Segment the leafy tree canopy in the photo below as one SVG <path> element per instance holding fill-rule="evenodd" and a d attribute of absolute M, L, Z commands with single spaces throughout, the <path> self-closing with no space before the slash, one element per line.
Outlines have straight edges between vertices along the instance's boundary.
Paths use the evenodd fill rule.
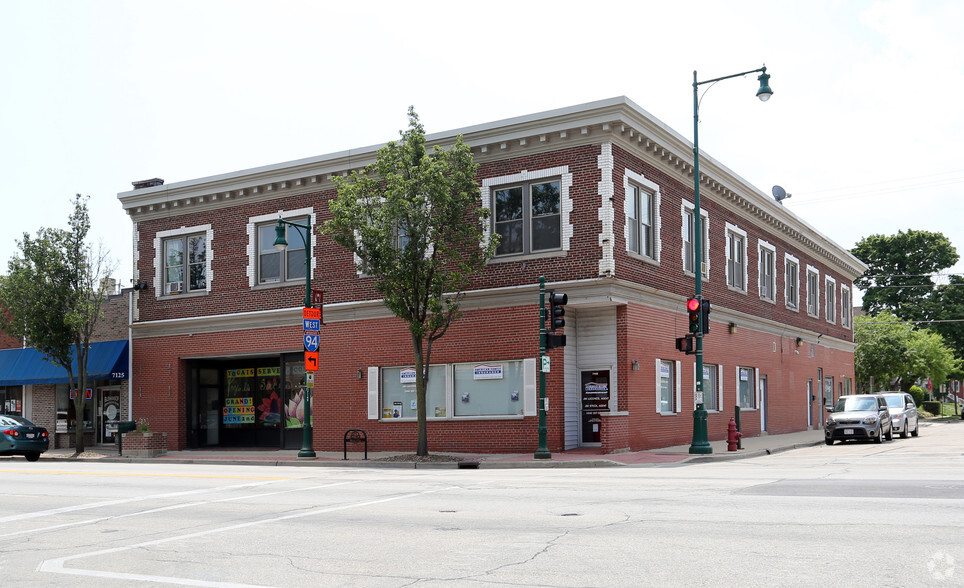
<path fill-rule="evenodd" d="M 102 278 L 109 274 L 107 256 L 98 251 L 96 255 L 86 241 L 90 226 L 86 197 L 77 194 L 74 201 L 68 229 L 41 228 L 35 238 L 25 233 L 18 243 L 20 251 L 8 262 L 8 274 L 0 279 L 0 303 L 6 312 L 0 314 L 0 327 L 9 334 L 26 340 L 27 344 L 42 352 L 48 360 L 66 369 L 71 388 L 82 389 L 87 387 L 86 366 L 91 337 L 100 314 L 100 306 L 107 294 L 102 287 Z M 75 450 L 79 453 L 84 451 L 84 428 L 81 417 L 77 418 Z M 77 394 L 74 401 L 77 415 L 84 415 L 84 394 Z M 73 373 L 73 355 L 77 357 L 78 375 Z"/>
<path fill-rule="evenodd" d="M 460 315 L 460 301 L 474 274 L 482 269 L 494 253 L 497 239 L 484 239 L 488 209 L 480 206 L 478 185 L 475 179 L 477 168 L 468 145 L 459 137 L 451 148 L 427 148 L 424 130 L 413 108 L 408 108 L 409 126 L 398 142 L 390 142 L 378 151 L 376 162 L 345 178 L 336 178 L 338 195 L 330 204 L 332 218 L 324 225 L 324 233 L 357 256 L 359 270 L 373 279 L 387 307 L 407 324 L 412 339 L 415 363 L 418 431 L 417 455 L 427 455 L 425 390 L 432 343 L 444 335 L 450 324 Z"/>
<path fill-rule="evenodd" d="M 874 315 L 887 309 L 902 320 L 918 321 L 939 318 L 940 308 L 934 304 L 935 290 L 933 275 L 956 264 L 960 257 L 947 237 L 940 233 L 915 230 L 900 231 L 892 236 L 872 235 L 861 240 L 851 252 L 869 267 L 866 274 L 854 282 L 855 286 L 863 290 L 863 308 L 865 312 Z"/>

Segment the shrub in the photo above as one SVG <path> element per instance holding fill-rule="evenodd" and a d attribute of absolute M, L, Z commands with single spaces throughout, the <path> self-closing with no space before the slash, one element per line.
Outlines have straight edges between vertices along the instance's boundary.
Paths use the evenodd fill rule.
<path fill-rule="evenodd" d="M 923 389 L 918 386 L 914 385 L 910 387 L 909 392 L 912 396 L 916 405 L 918 406 L 922 406 L 924 401 L 924 393 Z"/>

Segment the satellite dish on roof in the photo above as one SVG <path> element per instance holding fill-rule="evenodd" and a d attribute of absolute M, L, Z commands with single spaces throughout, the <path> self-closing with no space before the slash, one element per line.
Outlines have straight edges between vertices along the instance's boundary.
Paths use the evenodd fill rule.
<path fill-rule="evenodd" d="M 778 185 L 774 185 L 772 188 L 772 193 L 775 199 L 778 203 L 787 198 L 789 198 L 793 195 L 787 193 L 784 188 Z"/>

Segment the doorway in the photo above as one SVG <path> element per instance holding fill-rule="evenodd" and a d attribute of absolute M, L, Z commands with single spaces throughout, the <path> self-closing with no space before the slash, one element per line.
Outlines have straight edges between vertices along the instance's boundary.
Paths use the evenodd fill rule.
<path fill-rule="evenodd" d="M 760 409 L 761 415 L 761 432 L 766 432 L 768 429 L 767 425 L 768 409 L 768 395 L 767 376 L 762 374 L 761 374 L 759 383 L 760 387 L 761 399 Z"/>
<path fill-rule="evenodd" d="M 600 413 L 609 411 L 610 391 L 610 370 L 595 370 L 581 372 L 581 445 L 592 445 L 601 444 L 601 424 L 602 420 Z"/>
<path fill-rule="evenodd" d="M 95 415 L 96 443 L 101 444 L 116 444 L 116 435 L 121 413 L 120 406 L 120 388 L 99 388 L 97 392 Z"/>
<path fill-rule="evenodd" d="M 808 429 L 813 428 L 813 420 L 814 402 L 815 398 L 813 392 L 813 379 L 808 377 L 807 382 L 807 423 Z"/>

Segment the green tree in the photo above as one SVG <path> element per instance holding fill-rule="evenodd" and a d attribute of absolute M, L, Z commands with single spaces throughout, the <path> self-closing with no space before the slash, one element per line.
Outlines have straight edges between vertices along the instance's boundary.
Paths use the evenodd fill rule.
<path fill-rule="evenodd" d="M 903 378 L 909 385 L 915 381 L 930 378 L 936 391 L 947 380 L 949 375 L 960 369 L 960 361 L 938 333 L 925 329 L 912 331 L 908 344 L 907 353 L 906 373 Z"/>
<path fill-rule="evenodd" d="M 45 355 L 46 359 L 66 369 L 71 389 L 84 390 L 87 386 L 87 362 L 92 334 L 101 312 L 101 305 L 107 294 L 102 285 L 107 274 L 108 257 L 99 251 L 95 253 L 86 241 L 90 226 L 86 197 L 77 194 L 74 200 L 68 230 L 41 228 L 35 238 L 26 233 L 18 244 L 20 251 L 8 262 L 8 274 L 0 280 L 0 303 L 6 311 L 0 318 L 0 327 L 11 335 L 25 339 L 27 343 Z M 76 422 L 75 452 L 79 454 L 85 449 L 83 418 L 86 396 L 80 392 L 74 399 Z M 77 375 L 73 373 L 76 358 Z"/>
<path fill-rule="evenodd" d="M 854 285 L 864 291 L 863 308 L 865 312 L 874 315 L 884 310 L 889 310 L 900 319 L 912 321 L 941 319 L 942 309 L 935 301 L 935 285 L 932 276 L 940 271 L 951 267 L 959 260 L 959 256 L 949 239 L 941 233 L 913 230 L 899 232 L 893 236 L 872 235 L 861 240 L 851 252 L 868 266 L 868 270 L 863 277 L 855 280 Z"/>
<path fill-rule="evenodd" d="M 409 127 L 398 142 L 390 142 L 378 151 L 376 162 L 345 178 L 336 179 L 338 195 L 329 205 L 333 218 L 325 224 L 323 231 L 357 257 L 359 270 L 372 278 L 387 307 L 407 324 L 413 346 L 416 377 L 417 418 L 417 456 L 428 455 L 426 420 L 426 388 L 433 343 L 444 335 L 450 325 L 460 314 L 460 303 L 473 275 L 481 270 L 494 253 L 497 239 L 485 241 L 484 230 L 489 210 L 480 206 L 478 185 L 475 180 L 477 168 L 468 145 L 459 137 L 451 148 L 427 148 L 424 130 L 413 108 L 408 108 Z"/>
<path fill-rule="evenodd" d="M 939 313 L 935 311 L 933 315 L 941 317 L 942 321 L 928 324 L 928 328 L 940 333 L 959 358 L 964 357 L 964 276 L 949 276 L 949 283 L 938 286 L 934 296 L 934 305 L 940 309 Z"/>
<path fill-rule="evenodd" d="M 908 347 L 913 328 L 911 324 L 901 321 L 893 314 L 884 310 L 875 316 L 860 316 L 855 318 L 854 329 L 855 350 L 854 354 L 855 372 L 858 388 L 875 392 L 897 380 L 906 373 Z"/>

